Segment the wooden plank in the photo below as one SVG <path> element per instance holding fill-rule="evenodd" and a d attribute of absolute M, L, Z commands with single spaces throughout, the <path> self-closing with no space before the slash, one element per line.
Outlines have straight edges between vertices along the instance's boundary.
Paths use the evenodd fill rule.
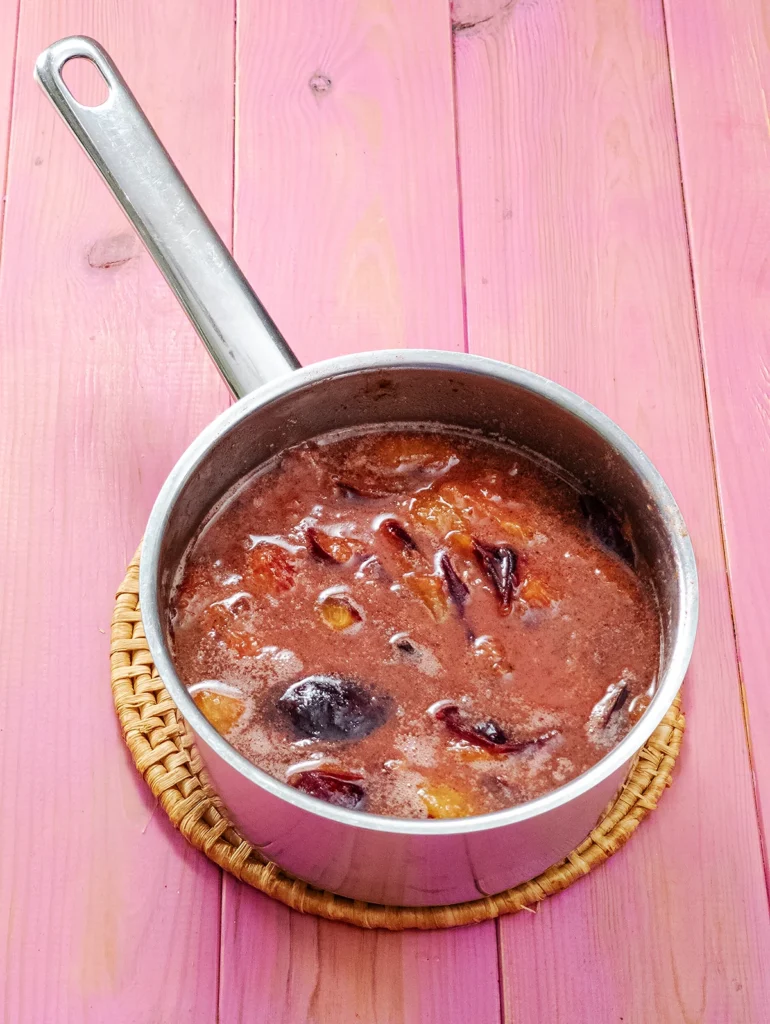
<path fill-rule="evenodd" d="M 739 651 L 753 746 L 753 760 L 766 844 L 770 825 L 770 697 L 767 686 L 767 639 L 770 623 L 765 584 L 770 570 L 770 552 L 763 542 L 770 489 L 770 291 L 768 287 L 767 239 L 770 235 L 770 123 L 767 98 L 770 93 L 770 24 L 767 5 L 757 0 L 716 0 L 702 9 L 685 0 L 679 4 L 666 4 L 675 105 L 702 343 L 704 353 Z"/>
<path fill-rule="evenodd" d="M 445 932 L 369 932 L 300 915 L 254 891 L 231 883 L 225 885 L 222 944 L 222 1023 L 270 1020 L 271 1024 L 338 1022 L 352 1020 L 390 1024 L 438 1024 L 444 1021 L 471 1021 L 489 1024 L 499 1021 L 498 976 L 493 923 Z"/>
<path fill-rule="evenodd" d="M 688 260 L 662 11 L 656 0 L 625 4 L 586 0 L 568 3 L 504 4 L 488 21 L 474 25 L 467 9 L 455 34 L 461 179 L 470 350 L 517 362 L 573 387 L 617 419 L 648 451 L 672 486 L 692 532 L 700 569 L 702 594 L 700 633 L 685 696 L 689 727 L 686 749 L 672 790 L 626 851 L 595 875 L 543 906 L 537 916 L 522 915 L 501 923 L 504 1015 L 508 1021 L 682 1020 L 751 1022 L 767 1018 L 768 988 L 763 963 L 770 950 L 768 917 L 728 602 Z M 693 112 L 706 106 L 709 101 L 693 88 Z M 681 20 L 701 21 L 702 13 L 690 5 Z"/>
<path fill-rule="evenodd" d="M 236 253 L 250 279 L 302 362 L 349 352 L 399 347 L 462 348 L 464 341 L 448 11 L 444 0 L 426 0 L 418 6 L 405 0 L 332 0 L 320 6 L 307 0 L 288 4 L 246 1 L 238 6 L 238 155 L 236 175 Z"/>
<path fill-rule="evenodd" d="M 2 231 L 5 207 L 5 192 L 10 135 L 13 78 L 14 72 L 19 8 L 20 0 L 0 4 L 0 247 L 2 242 Z"/>
<path fill-rule="evenodd" d="M 6 835 L 0 851 L 0 937 L 3 971 L 0 1016 L 4 1021 L 87 1022 L 214 1020 L 216 1014 L 221 876 L 217 869 L 185 844 L 155 807 L 122 746 L 109 689 L 108 634 L 113 598 L 163 478 L 188 442 L 228 400 L 218 377 L 171 295 L 97 177 L 32 79 L 33 59 L 55 37 L 88 31 L 111 50 L 202 202 L 226 236 L 231 233 L 233 61 L 233 4 L 199 5 L 187 9 L 137 0 L 124 5 L 24 0 L 21 15 L 0 296 L 0 494 L 2 665 L 0 680 L 0 773 L 6 788 Z"/>
<path fill-rule="evenodd" d="M 449 23 L 444 0 L 427 0 L 418 7 L 406 0 L 333 0 L 322 7 L 308 1 L 291 4 L 240 3 L 238 29 L 237 181 L 235 251 L 277 321 L 304 361 L 349 351 L 405 345 L 462 348 L 463 327 Z M 495 926 L 491 924 L 454 933 L 400 934 L 369 933 L 300 916 L 225 878 L 220 1018 L 223 1023 L 251 1020 L 333 1022 L 356 1019 L 379 1024 L 499 1020 Z"/>

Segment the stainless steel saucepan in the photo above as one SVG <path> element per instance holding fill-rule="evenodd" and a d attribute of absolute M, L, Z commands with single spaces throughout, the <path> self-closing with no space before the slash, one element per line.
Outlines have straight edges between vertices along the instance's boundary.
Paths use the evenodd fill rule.
<path fill-rule="evenodd" d="M 302 369 L 184 183 L 110 58 L 95 41 L 75 36 L 52 44 L 37 60 L 35 75 L 138 231 L 238 399 L 189 446 L 164 484 L 148 522 L 141 563 L 140 600 L 149 647 L 162 679 L 193 731 L 214 785 L 244 835 L 267 856 L 295 876 L 341 895 L 388 904 L 424 905 L 453 903 L 499 892 L 539 873 L 582 842 L 622 783 L 632 760 L 661 720 L 682 683 L 694 642 L 698 601 L 696 566 L 686 527 L 669 490 L 649 460 L 619 427 L 587 402 L 552 381 L 516 367 L 472 355 L 416 350 L 392 350 L 335 358 Z M 647 711 L 618 746 L 587 772 L 551 793 L 509 810 L 455 820 L 403 820 L 340 809 L 301 793 L 253 766 L 216 732 L 196 706 L 175 671 L 165 629 L 170 584 L 183 553 L 209 509 L 239 478 L 283 449 L 332 429 L 399 421 L 438 422 L 505 436 L 515 445 L 544 455 L 627 513 L 639 551 L 650 568 L 661 610 L 662 644 L 658 689 Z M 100 106 L 86 107 L 75 100 L 62 79 L 62 67 L 73 57 L 92 60 L 108 84 L 109 96 Z"/>

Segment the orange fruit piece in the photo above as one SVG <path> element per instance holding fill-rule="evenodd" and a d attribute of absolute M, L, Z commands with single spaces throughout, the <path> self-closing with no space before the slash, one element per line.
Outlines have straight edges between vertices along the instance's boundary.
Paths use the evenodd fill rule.
<path fill-rule="evenodd" d="M 197 707 L 220 734 L 224 736 L 235 726 L 242 716 L 245 710 L 245 705 L 239 698 L 212 690 L 202 689 L 193 694 L 193 699 Z"/>
<path fill-rule="evenodd" d="M 328 627 L 336 631 L 345 631 L 363 620 L 359 612 L 344 595 L 329 595 L 319 605 L 319 613 L 321 618 Z"/>
<path fill-rule="evenodd" d="M 237 614 L 223 603 L 219 602 L 206 608 L 200 618 L 201 626 L 204 632 L 210 634 L 215 641 L 222 643 L 231 651 L 240 656 L 257 654 L 259 650 L 259 643 L 256 636 L 247 629 L 243 623 L 239 622 Z"/>
<path fill-rule="evenodd" d="M 469 796 L 444 783 L 425 783 L 419 787 L 418 793 L 427 810 L 429 819 L 442 819 L 463 817 L 473 815 L 475 811 Z"/>
<path fill-rule="evenodd" d="M 452 505 L 439 495 L 431 492 L 426 492 L 417 496 L 411 501 L 410 510 L 413 517 L 425 528 L 442 537 L 453 531 L 465 531 L 467 527 L 465 522 Z"/>
<path fill-rule="evenodd" d="M 446 535 L 445 540 L 453 551 L 459 555 L 469 559 L 473 558 L 474 554 L 474 541 L 470 534 L 458 531 L 453 531 Z"/>
<path fill-rule="evenodd" d="M 385 470 L 401 471 L 405 468 L 426 471 L 440 471 L 447 465 L 454 455 L 454 448 L 448 439 L 433 435 L 411 434 L 394 432 L 375 439 L 367 453 L 371 463 Z"/>
<path fill-rule="evenodd" d="M 247 553 L 247 571 L 252 580 L 256 582 L 257 586 L 253 588 L 274 595 L 290 590 L 293 586 L 296 573 L 294 562 L 289 552 L 279 545 L 268 543 L 260 543 Z"/>
<path fill-rule="evenodd" d="M 534 535 L 534 531 L 523 526 L 518 522 L 505 518 L 501 518 L 498 522 L 499 527 L 511 538 L 525 545 Z"/>
<path fill-rule="evenodd" d="M 490 761 L 500 761 L 505 760 L 506 755 L 502 753 L 497 754 L 489 750 L 473 746 L 458 745 L 453 748 L 453 753 L 459 760 L 467 762 Z"/>
<path fill-rule="evenodd" d="M 404 493 L 412 487 L 415 480 L 428 482 L 453 464 L 456 458 L 452 444 L 446 439 L 434 435 L 404 434 L 396 433 L 359 438 L 351 447 L 343 462 L 340 475 L 336 482 L 341 489 L 353 495 L 368 497 L 382 497 L 388 494 Z"/>
<path fill-rule="evenodd" d="M 441 498 L 455 509 L 464 519 L 473 513 L 474 499 L 459 485 L 455 483 L 444 483 L 438 489 L 438 493 Z"/>
<path fill-rule="evenodd" d="M 505 505 L 496 503 L 478 492 L 470 493 L 456 484 L 443 484 L 439 489 L 439 496 L 461 514 L 465 522 L 473 515 L 488 519 L 513 540 L 524 544 L 533 537 L 535 531 L 513 517 L 513 513 Z"/>
<path fill-rule="evenodd" d="M 518 596 L 522 599 L 526 601 L 529 606 L 535 608 L 544 608 L 548 607 L 557 599 L 553 592 L 540 580 L 536 578 L 527 578 L 520 587 Z"/>
<path fill-rule="evenodd" d="M 480 636 L 473 644 L 473 654 L 485 663 L 494 674 L 501 676 L 512 674 L 513 668 L 507 658 L 500 642 L 491 636 Z"/>
<path fill-rule="evenodd" d="M 411 572 L 404 575 L 403 581 L 407 588 L 421 601 L 431 614 L 435 621 L 441 622 L 446 619 L 448 612 L 448 601 L 442 580 L 439 576 L 432 574 L 420 574 Z"/>

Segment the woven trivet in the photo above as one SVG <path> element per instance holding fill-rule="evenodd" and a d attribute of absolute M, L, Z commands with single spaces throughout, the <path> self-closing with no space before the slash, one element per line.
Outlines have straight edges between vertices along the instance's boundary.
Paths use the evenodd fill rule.
<path fill-rule="evenodd" d="M 589 836 L 564 860 L 533 879 L 497 895 L 451 906 L 395 907 L 355 901 L 316 889 L 291 877 L 274 864 L 266 861 L 238 832 L 228 818 L 226 809 L 211 787 L 191 733 L 159 677 L 146 642 L 138 601 L 139 551 L 118 591 L 111 627 L 111 671 L 113 696 L 125 739 L 136 766 L 172 822 L 192 845 L 232 875 L 296 910 L 363 927 L 393 930 L 446 928 L 486 920 L 523 910 L 568 887 L 618 851 L 652 810 L 667 785 L 680 750 L 685 722 L 678 696 L 641 753 L 622 790 Z"/>

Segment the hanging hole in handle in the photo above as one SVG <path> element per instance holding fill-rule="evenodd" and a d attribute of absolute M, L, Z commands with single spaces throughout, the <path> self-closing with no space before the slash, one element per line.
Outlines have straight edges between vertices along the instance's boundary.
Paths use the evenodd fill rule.
<path fill-rule="evenodd" d="M 66 61 L 62 68 L 61 75 L 68 89 L 76 101 L 84 107 L 99 107 L 109 98 L 110 88 L 101 71 L 91 59 L 86 57 L 74 57 Z"/>

